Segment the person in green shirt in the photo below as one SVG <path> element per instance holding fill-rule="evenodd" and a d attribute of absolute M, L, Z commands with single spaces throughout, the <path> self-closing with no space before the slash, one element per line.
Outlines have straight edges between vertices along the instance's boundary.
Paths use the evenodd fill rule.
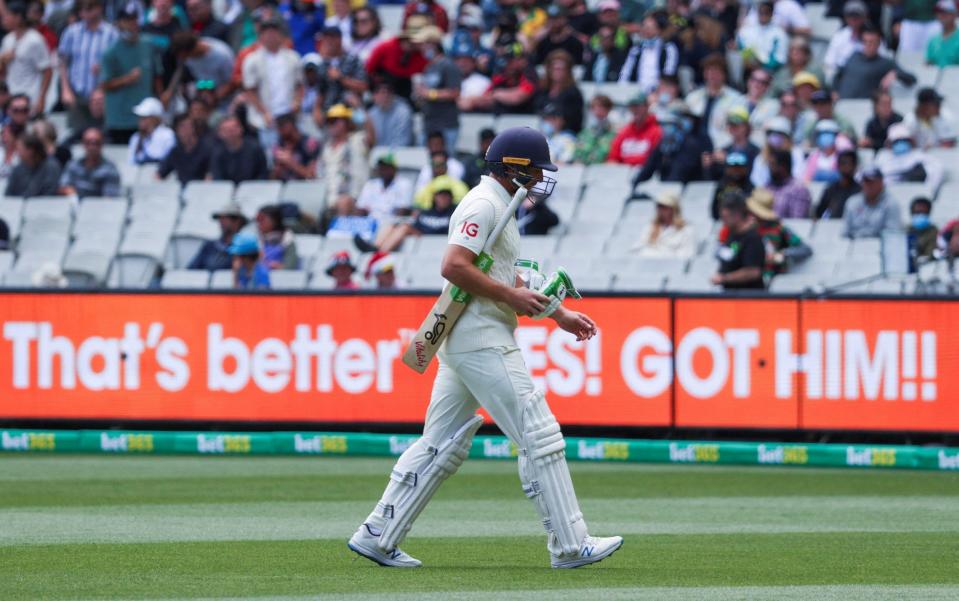
<path fill-rule="evenodd" d="M 116 17 L 116 25 L 120 33 L 120 39 L 104 53 L 100 70 L 101 86 L 105 94 L 106 109 L 105 114 L 105 124 L 110 144 L 126 144 L 138 127 L 138 118 L 133 112 L 133 107 L 146 98 L 159 94 L 161 88 L 159 54 L 153 42 L 140 36 L 137 13 L 124 10 Z"/>
<path fill-rule="evenodd" d="M 617 133 L 609 121 L 609 114 L 613 106 L 611 99 L 607 96 L 600 94 L 593 97 L 590 103 L 590 112 L 594 119 L 583 128 L 577 138 L 574 154 L 574 162 L 588 165 L 606 162 L 612 141 Z"/>
<path fill-rule="evenodd" d="M 927 45 L 926 54 L 926 62 L 931 65 L 941 67 L 959 65 L 959 35 L 956 35 L 957 12 L 959 11 L 954 0 L 940 0 L 935 7 L 937 17 L 942 27 L 942 32 L 932 37 Z"/>

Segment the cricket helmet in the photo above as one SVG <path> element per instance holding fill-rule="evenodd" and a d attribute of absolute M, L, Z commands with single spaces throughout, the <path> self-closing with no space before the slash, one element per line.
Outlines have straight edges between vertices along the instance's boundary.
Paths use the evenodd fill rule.
<path fill-rule="evenodd" d="M 542 133 L 535 129 L 523 126 L 506 129 L 498 134 L 493 140 L 486 153 L 486 162 L 492 174 L 508 178 L 528 188 L 530 196 L 539 200 L 546 199 L 552 192 L 557 182 L 554 178 L 541 176 L 537 170 L 556 172 L 559 168 L 552 163 L 548 144 Z"/>

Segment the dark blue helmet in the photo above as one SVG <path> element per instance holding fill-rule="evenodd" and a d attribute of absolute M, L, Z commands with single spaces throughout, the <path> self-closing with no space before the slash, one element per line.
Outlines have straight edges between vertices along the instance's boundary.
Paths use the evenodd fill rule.
<path fill-rule="evenodd" d="M 556 179 L 532 173 L 532 169 L 555 172 L 559 169 L 551 161 L 549 147 L 543 134 L 535 129 L 526 126 L 510 128 L 502 131 L 492 141 L 486 153 L 486 162 L 492 174 L 515 180 L 522 185 L 527 186 L 531 183 L 530 194 L 539 199 L 544 199 L 551 194 L 556 183 Z"/>

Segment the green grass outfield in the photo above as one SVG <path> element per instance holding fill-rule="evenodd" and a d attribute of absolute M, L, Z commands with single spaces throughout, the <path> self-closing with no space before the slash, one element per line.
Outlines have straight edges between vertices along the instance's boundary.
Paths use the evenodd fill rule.
<path fill-rule="evenodd" d="M 567 599 L 776 599 L 959 599 L 959 474 L 911 471 L 574 463 L 571 467 L 590 530 L 597 535 L 620 534 L 626 538 L 624 549 L 598 565 L 574 571 L 551 571 L 544 536 L 532 506 L 521 493 L 514 461 L 470 461 L 447 483 L 416 525 L 404 549 L 424 562 L 425 568 L 403 571 L 380 568 L 351 554 L 344 543 L 380 493 L 393 460 L 360 458 L 5 455 L 0 456 L 0 600 L 83 599 L 370 599 L 380 600 L 513 599 L 552 601 Z"/>

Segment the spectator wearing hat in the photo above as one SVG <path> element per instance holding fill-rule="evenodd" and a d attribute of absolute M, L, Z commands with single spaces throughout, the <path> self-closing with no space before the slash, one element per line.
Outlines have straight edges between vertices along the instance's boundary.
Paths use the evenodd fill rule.
<path fill-rule="evenodd" d="M 835 89 L 841 99 L 867 99 L 878 89 L 887 89 L 897 80 L 907 87 L 914 85 L 917 79 L 911 74 L 905 71 L 892 59 L 879 54 L 881 35 L 878 29 L 867 25 L 861 30 L 862 49 L 854 53 L 836 75 L 834 81 Z"/>
<path fill-rule="evenodd" d="M 773 75 L 773 79 L 769 89 L 769 94 L 774 97 L 778 97 L 784 92 L 797 86 L 796 78 L 801 74 L 813 79 L 816 88 L 821 87 L 821 83 L 824 79 L 824 75 L 820 67 L 812 61 L 812 52 L 808 40 L 803 37 L 796 37 L 790 40 L 785 66 L 775 71 Z"/>
<path fill-rule="evenodd" d="M 865 133 L 859 144 L 860 147 L 877 151 L 885 146 L 889 127 L 903 121 L 903 116 L 894 111 L 891 96 L 887 90 L 878 90 L 872 95 L 873 115 L 866 124 Z"/>
<path fill-rule="evenodd" d="M 733 150 L 724 155 L 724 164 L 721 170 L 719 180 L 712 199 L 710 211 L 712 219 L 717 221 L 720 217 L 720 210 L 722 198 L 729 193 L 735 193 L 747 198 L 755 188 L 749 178 L 749 168 L 748 157 L 743 151 Z"/>
<path fill-rule="evenodd" d="M 786 64 L 789 39 L 784 29 L 773 22 L 773 17 L 775 2 L 771 0 L 762 0 L 757 4 L 756 9 L 757 18 L 755 23 L 746 23 L 740 29 L 736 39 L 737 46 L 743 58 L 745 67 L 750 70 L 757 69 L 763 69 L 773 72 Z"/>
<path fill-rule="evenodd" d="M 235 62 L 239 68 L 239 63 L 229 45 L 214 37 L 202 37 L 190 30 L 176 32 L 171 38 L 170 53 L 177 58 L 196 82 L 211 82 L 215 99 L 219 102 L 227 98 L 233 92 L 233 77 Z"/>
<path fill-rule="evenodd" d="M 648 160 L 662 139 L 663 133 L 657 119 L 649 110 L 648 100 L 646 94 L 640 94 L 632 99 L 629 103 L 629 108 L 632 115 L 632 120 L 620 130 L 611 144 L 608 160 L 615 163 L 623 163 L 628 165 L 642 167 Z"/>
<path fill-rule="evenodd" d="M 298 127 L 296 115 L 292 113 L 287 113 L 276 117 L 277 143 L 272 149 L 273 165 L 271 176 L 275 179 L 284 181 L 313 179 L 316 175 L 316 168 L 320 150 L 320 143 L 315 139 L 304 134 Z"/>
<path fill-rule="evenodd" d="M 277 11 L 286 24 L 292 44 L 293 50 L 301 56 L 315 51 L 315 42 L 317 35 L 322 31 L 325 20 L 325 8 L 320 3 L 288 0 L 282 0 L 277 7 Z"/>
<path fill-rule="evenodd" d="M 326 113 L 325 139 L 318 170 L 327 187 L 327 198 L 337 198 L 341 193 L 356 198 L 367 178 L 369 168 L 367 160 L 369 149 L 363 132 L 355 131 L 352 110 L 342 105 L 335 105 Z"/>
<path fill-rule="evenodd" d="M 153 42 L 140 36 L 137 14 L 131 11 L 123 11 L 117 16 L 116 25 L 120 33 L 118 40 L 104 53 L 100 70 L 106 105 L 105 124 L 111 144 L 127 144 L 138 128 L 136 107 L 161 89 L 160 75 L 161 69 L 159 52 Z"/>
<path fill-rule="evenodd" d="M 337 27 L 325 27 L 322 32 L 317 43 L 318 55 L 315 88 L 317 92 L 317 99 L 314 105 L 314 121 L 322 126 L 327 111 L 336 104 L 357 104 L 359 98 L 368 90 L 368 77 L 364 65 L 357 56 L 344 50 L 342 33 Z"/>
<path fill-rule="evenodd" d="M 686 100 L 690 108 L 696 116 L 700 118 L 700 133 L 708 135 L 714 147 L 719 148 L 726 146 L 729 142 L 728 135 L 725 130 L 727 113 L 732 107 L 743 105 L 743 97 L 734 89 L 726 85 L 726 60 L 721 54 L 715 54 L 705 58 L 702 65 L 705 84 L 689 93 Z"/>
<path fill-rule="evenodd" d="M 664 12 L 655 12 L 646 15 L 643 19 L 640 34 L 640 41 L 629 49 L 618 80 L 621 83 L 637 83 L 641 91 L 649 93 L 656 89 L 662 76 L 676 76 L 680 65 L 680 56 L 678 48 L 673 42 L 663 39 L 662 34 L 668 23 Z"/>
<path fill-rule="evenodd" d="M 843 218 L 844 220 L 843 236 L 847 238 L 878 238 L 885 232 L 902 232 L 900 209 L 897 203 L 885 189 L 882 171 L 873 166 L 865 168 L 862 174 L 862 192 L 851 197 L 847 203 Z"/>
<path fill-rule="evenodd" d="M 591 82 L 606 83 L 618 81 L 621 72 L 630 50 L 628 41 L 621 45 L 617 43 L 618 29 L 613 25 L 602 24 L 590 41 L 590 45 L 586 53 L 587 57 L 582 80 Z M 612 0 L 605 0 L 607 5 Z"/>
<path fill-rule="evenodd" d="M 211 271 L 232 268 L 232 259 L 229 252 L 229 248 L 234 238 L 248 223 L 239 204 L 234 201 L 230 201 L 222 208 L 213 214 L 212 218 L 218 221 L 221 233 L 218 239 L 205 241 L 188 265 L 187 269 L 199 269 Z"/>
<path fill-rule="evenodd" d="M 831 38 L 823 59 L 823 69 L 828 80 L 831 80 L 855 53 L 863 49 L 863 41 L 861 35 L 863 30 L 869 22 L 865 3 L 861 0 L 848 0 L 843 7 L 843 18 L 845 22 L 845 26 Z M 888 52 L 880 40 L 880 48 L 879 53 L 885 56 Z"/>
<path fill-rule="evenodd" d="M 121 184 L 119 172 L 114 164 L 102 155 L 102 149 L 104 141 L 102 132 L 95 128 L 90 128 L 83 134 L 84 158 L 71 160 L 63 171 L 60 183 L 60 193 L 69 196 L 75 196 L 80 199 L 91 197 L 121 197 Z"/>
<path fill-rule="evenodd" d="M 284 269 L 297 269 L 300 265 L 292 231 L 284 225 L 282 212 L 278 205 L 267 205 L 260 208 L 256 215 L 255 221 L 262 251 L 262 262 L 269 270 Z"/>
<path fill-rule="evenodd" d="M 935 13 L 941 27 L 941 31 L 930 38 L 925 51 L 926 63 L 935 66 L 944 67 L 959 65 L 959 35 L 955 35 L 957 28 L 957 13 L 959 9 L 956 4 L 955 0 L 939 0 L 935 7 Z"/>
<path fill-rule="evenodd" d="M 573 161 L 576 148 L 576 136 L 566 125 L 566 121 L 562 110 L 554 104 L 548 104 L 540 111 L 540 130 L 546 138 L 552 160 L 559 163 L 569 163 Z"/>
<path fill-rule="evenodd" d="M 909 0 L 902 2 L 901 11 L 902 19 L 899 24 L 899 35 L 898 52 L 913 53 L 924 52 L 930 39 L 941 31 L 940 24 L 936 18 L 936 8 L 937 2 L 933 0 Z"/>
<path fill-rule="evenodd" d="M 476 99 L 481 97 L 487 93 L 491 85 L 491 79 L 478 70 L 477 58 L 481 55 L 481 50 L 470 41 L 465 41 L 460 43 L 454 43 L 451 54 L 460 73 L 461 84 L 460 93 L 457 99 L 457 105 L 461 111 L 470 110 L 477 103 Z"/>
<path fill-rule="evenodd" d="M 382 30 L 382 25 L 377 11 L 370 7 L 363 7 L 353 12 L 350 45 L 348 49 L 349 53 L 357 57 L 362 65 L 367 60 L 375 47 L 381 42 L 387 39 Z"/>
<path fill-rule="evenodd" d="M 330 258 L 325 273 L 334 280 L 333 290 L 356 290 L 360 288 L 353 279 L 353 275 L 356 271 L 356 267 L 353 264 L 350 255 L 347 251 L 341 251 L 336 253 Z"/>
<path fill-rule="evenodd" d="M 571 56 L 574 64 L 582 64 L 584 56 L 584 46 L 577 34 L 569 22 L 567 9 L 557 4 L 551 4 L 547 10 L 547 21 L 544 36 L 537 41 L 533 55 L 533 63 L 537 64 L 543 64 L 551 53 L 557 50 L 563 50 Z"/>
<path fill-rule="evenodd" d="M 428 209 L 431 205 L 435 190 L 439 188 L 448 188 L 452 191 L 454 204 L 458 204 L 470 189 L 460 180 L 446 172 L 446 154 L 442 150 L 431 155 L 431 161 L 433 165 L 434 178 L 423 187 L 416 189 L 414 196 L 414 206 L 420 209 Z"/>
<path fill-rule="evenodd" d="M 0 79 L 6 80 L 10 94 L 24 94 L 29 97 L 32 115 L 42 115 L 45 111 L 46 97 L 52 77 L 52 65 L 50 52 L 42 35 L 30 26 L 27 17 L 27 5 L 19 2 L 12 2 L 6 6 L 6 10 L 2 13 L 4 29 L 8 31 L 0 45 Z"/>
<path fill-rule="evenodd" d="M 391 154 L 384 154 L 377 159 L 376 166 L 376 177 L 372 178 L 365 182 L 357 200 L 358 209 L 376 220 L 380 226 L 390 223 L 398 216 L 411 214 L 413 192 L 411 182 L 406 179 L 397 177 L 398 169 L 395 157 Z"/>
<path fill-rule="evenodd" d="M 162 122 L 164 111 L 162 103 L 156 97 L 149 97 L 144 99 L 133 108 L 133 112 L 138 118 L 138 130 L 129 138 L 128 151 L 128 163 L 132 165 L 141 165 L 160 162 L 164 159 L 176 143 L 176 138 L 174 132 Z"/>
<path fill-rule="evenodd" d="M 909 130 L 917 145 L 922 149 L 939 148 L 951 148 L 956 146 L 957 138 L 956 120 L 951 111 L 947 108 L 942 107 L 943 98 L 932 88 L 922 88 L 917 95 L 917 104 L 915 110 L 905 116 L 903 123 Z"/>
<path fill-rule="evenodd" d="M 943 179 L 943 167 L 940 161 L 917 146 L 909 129 L 903 122 L 890 127 L 887 141 L 888 149 L 882 149 L 877 154 L 875 165 L 882 171 L 885 181 L 891 183 L 914 182 L 923 182 L 932 190 L 937 191 Z"/>
<path fill-rule="evenodd" d="M 820 219 L 839 219 L 843 217 L 846 204 L 849 198 L 861 192 L 862 188 L 856 180 L 856 175 L 858 167 L 858 155 L 855 150 L 847 149 L 838 153 L 837 163 L 838 179 L 827 186 L 823 191 L 815 210 L 815 218 Z"/>
<path fill-rule="evenodd" d="M 426 132 L 441 131 L 448 149 L 455 149 L 459 130 L 459 109 L 457 105 L 462 81 L 461 73 L 453 60 L 444 54 L 442 43 L 442 32 L 435 26 L 427 26 L 415 34 L 414 39 L 419 50 L 429 61 L 415 87 L 414 96 L 423 114 L 423 127 Z"/>
<path fill-rule="evenodd" d="M 712 180 L 719 180 L 722 176 L 726 159 L 729 153 L 736 152 L 742 153 L 746 159 L 747 175 L 751 171 L 754 160 L 760 154 L 760 148 L 750 141 L 751 129 L 748 110 L 744 107 L 733 107 L 727 115 L 727 130 L 731 139 L 730 144 L 723 148 L 704 152 L 701 156 L 701 161 L 704 172 L 704 178 Z M 716 210 L 718 216 L 718 206 Z"/>
<path fill-rule="evenodd" d="M 763 240 L 765 248 L 765 261 L 762 275 L 767 284 L 776 275 L 786 272 L 789 267 L 810 257 L 813 253 L 812 249 L 796 234 L 783 224 L 777 213 L 773 210 L 774 198 L 769 190 L 760 188 L 754 190 L 746 202 L 749 212 L 756 220 L 756 230 Z M 723 234 L 719 234 L 722 242 Z"/>
<path fill-rule="evenodd" d="M 577 136 L 576 148 L 574 156 L 575 162 L 587 165 L 602 163 L 607 161 L 612 143 L 616 135 L 609 117 L 613 104 L 609 97 L 598 93 L 590 101 L 589 108 L 592 118 Z"/>
<path fill-rule="evenodd" d="M 763 271 L 765 264 L 765 246 L 762 238 L 758 233 L 743 196 L 736 193 L 729 193 L 722 198 L 720 208 L 720 217 L 727 234 L 726 238 L 721 244 L 716 253 L 719 263 L 718 272 L 709 279 L 714 284 L 722 286 L 725 290 L 742 289 L 765 289 Z"/>
<path fill-rule="evenodd" d="M 38 196 L 51 196 L 58 195 L 61 172 L 59 164 L 54 157 L 48 155 L 46 146 L 40 137 L 32 133 L 28 133 L 19 138 L 17 149 L 17 155 L 20 161 L 12 170 L 7 183 L 5 196 L 29 197 Z"/>
<path fill-rule="evenodd" d="M 808 149 L 815 145 L 815 127 L 820 121 L 827 120 L 835 121 L 839 126 L 841 132 L 855 144 L 858 138 L 854 125 L 842 115 L 836 113 L 834 109 L 834 96 L 827 90 L 818 90 L 812 94 L 812 106 L 814 118 L 809 120 L 808 128 L 804 135 L 804 146 Z"/>
<path fill-rule="evenodd" d="M 642 229 L 638 241 L 630 250 L 637 253 L 642 257 L 657 258 L 677 258 L 684 259 L 692 257 L 696 249 L 696 237 L 692 226 L 683 219 L 680 206 L 679 196 L 673 193 L 663 193 L 655 199 L 656 210 L 652 221 Z"/>
<path fill-rule="evenodd" d="M 772 161 L 771 156 L 774 152 L 785 151 L 790 154 L 793 167 L 793 177 L 800 180 L 803 175 L 803 168 L 805 164 L 805 156 L 799 147 L 794 144 L 791 135 L 791 125 L 785 117 L 777 116 L 770 120 L 765 127 L 765 143 L 759 154 L 753 162 L 753 166 L 749 177 L 755 187 L 767 187 L 771 184 L 770 165 Z"/>
<path fill-rule="evenodd" d="M 61 35 L 58 48 L 59 62 L 60 100 L 69 110 L 69 123 L 72 130 L 81 131 L 94 123 L 90 113 L 89 104 L 91 93 L 100 86 L 99 69 L 103 54 L 118 39 L 118 33 L 114 26 L 103 20 L 103 0 L 80 0 L 79 5 L 80 20 L 67 26 Z"/>
<path fill-rule="evenodd" d="M 774 208 L 779 218 L 809 218 L 810 214 L 812 201 L 809 191 L 800 179 L 793 177 L 792 154 L 785 150 L 779 150 L 771 153 L 769 158 L 770 181 L 767 187 L 773 194 L 775 199 Z"/>
<path fill-rule="evenodd" d="M 461 3 L 459 7 L 459 13 L 449 46 L 451 56 L 456 57 L 468 50 L 476 58 L 478 70 L 486 75 L 489 71 L 494 54 L 492 50 L 484 47 L 484 35 L 487 29 L 483 9 L 479 4 L 473 4 Z"/>
<path fill-rule="evenodd" d="M 171 173 L 176 173 L 177 179 L 184 187 L 188 182 L 203 180 L 210 171 L 213 148 L 212 142 L 208 137 L 200 136 L 196 121 L 187 114 L 181 114 L 174 119 L 174 129 L 176 137 L 176 143 L 164 159 L 160 163 L 157 169 L 157 175 L 158 179 L 164 179 Z"/>
<path fill-rule="evenodd" d="M 413 142 L 413 110 L 405 99 L 397 97 L 394 92 L 392 85 L 386 81 L 380 81 L 375 84 L 373 92 L 373 103 L 367 113 L 367 126 L 372 129 L 371 136 L 374 141 L 374 146 L 381 146 L 390 148 L 411 146 Z"/>
<path fill-rule="evenodd" d="M 755 127 L 759 128 L 771 118 L 777 115 L 780 109 L 778 100 L 768 96 L 772 78 L 770 73 L 762 69 L 755 69 L 749 76 L 746 83 L 746 93 L 743 99 L 743 105 L 747 111 L 750 124 Z M 732 113 L 735 107 L 728 112 Z"/>
<path fill-rule="evenodd" d="M 378 290 L 397 290 L 399 287 L 396 275 L 396 261 L 394 256 L 388 253 L 376 253 L 370 259 L 367 267 L 366 274 L 367 280 L 372 276 L 375 280 L 375 288 Z"/>
<path fill-rule="evenodd" d="M 812 32 L 809 20 L 803 7 L 797 0 L 774 0 L 771 21 L 791 36 L 810 36 Z M 749 12 L 744 20 L 743 26 L 751 26 L 760 22 L 760 7 L 768 2 L 754 3 L 753 9 Z"/>
<path fill-rule="evenodd" d="M 915 264 L 920 259 L 932 259 L 937 248 L 939 235 L 938 228 L 929 220 L 933 202 L 927 197 L 915 197 L 910 204 L 910 222 L 906 232 L 907 236 L 911 263 Z"/>
<path fill-rule="evenodd" d="M 260 47 L 249 55 L 243 63 L 242 74 L 244 92 L 248 103 L 254 110 L 248 112 L 251 124 L 260 129 L 262 133 L 271 132 L 263 138 L 272 142 L 275 116 L 299 112 L 303 94 L 302 81 L 299 65 L 299 55 L 284 44 L 288 41 L 282 29 L 282 21 L 278 15 L 261 21 L 258 36 Z"/>
<path fill-rule="evenodd" d="M 239 232 L 234 237 L 227 251 L 232 258 L 233 288 L 239 290 L 255 290 L 270 289 L 269 269 L 260 261 L 261 253 L 256 235 L 250 232 Z"/>
<path fill-rule="evenodd" d="M 411 78 L 415 75 L 422 73 L 429 61 L 420 51 L 412 39 L 412 35 L 429 24 L 429 20 L 420 15 L 413 15 L 406 20 L 405 29 L 397 36 L 382 42 L 374 48 L 366 64 L 366 69 L 369 77 L 373 82 L 385 79 L 393 82 L 397 95 L 407 99 L 411 97 L 412 87 Z"/>
<path fill-rule="evenodd" d="M 816 126 L 815 132 L 816 138 L 815 147 L 806 160 L 802 179 L 804 183 L 818 182 L 833 183 L 839 179 L 838 164 L 838 152 L 855 148 L 851 142 L 841 134 L 838 124 L 834 121 L 826 119 L 819 122 Z"/>
<path fill-rule="evenodd" d="M 262 148 L 256 139 L 244 135 L 243 126 L 235 115 L 228 115 L 222 119 L 217 127 L 219 142 L 214 148 L 211 159 L 211 170 L 212 178 L 216 180 L 228 180 L 238 184 L 243 181 L 267 179 L 269 175 L 266 158 Z"/>
<path fill-rule="evenodd" d="M 227 44 L 229 43 L 230 29 L 225 23 L 214 16 L 212 0 L 186 0 L 185 7 L 189 22 L 189 28 L 201 37 L 209 37 L 217 39 Z M 311 37 L 310 44 L 310 52 L 313 45 Z"/>
<path fill-rule="evenodd" d="M 572 70 L 574 63 L 573 58 L 563 50 L 559 49 L 553 51 L 545 60 L 545 75 L 541 81 L 535 100 L 537 106 L 541 110 L 547 105 L 552 105 L 561 112 L 564 119 L 565 127 L 575 135 L 582 129 L 584 100 L 581 92 L 576 83 Z"/>
<path fill-rule="evenodd" d="M 807 72 L 801 72 L 793 77 L 793 91 L 799 104 L 799 108 L 804 111 L 812 111 L 812 98 L 815 93 L 823 89 L 820 79 L 811 73 Z"/>
<path fill-rule="evenodd" d="M 661 113 L 658 119 L 662 134 L 661 140 L 642 167 L 633 182 L 634 188 L 641 182 L 651 179 L 654 175 L 658 175 L 660 180 L 686 183 L 704 179 L 701 157 L 713 151 L 712 146 L 708 138 L 698 135 L 696 125 L 696 119 L 680 101 L 671 111 Z"/>

